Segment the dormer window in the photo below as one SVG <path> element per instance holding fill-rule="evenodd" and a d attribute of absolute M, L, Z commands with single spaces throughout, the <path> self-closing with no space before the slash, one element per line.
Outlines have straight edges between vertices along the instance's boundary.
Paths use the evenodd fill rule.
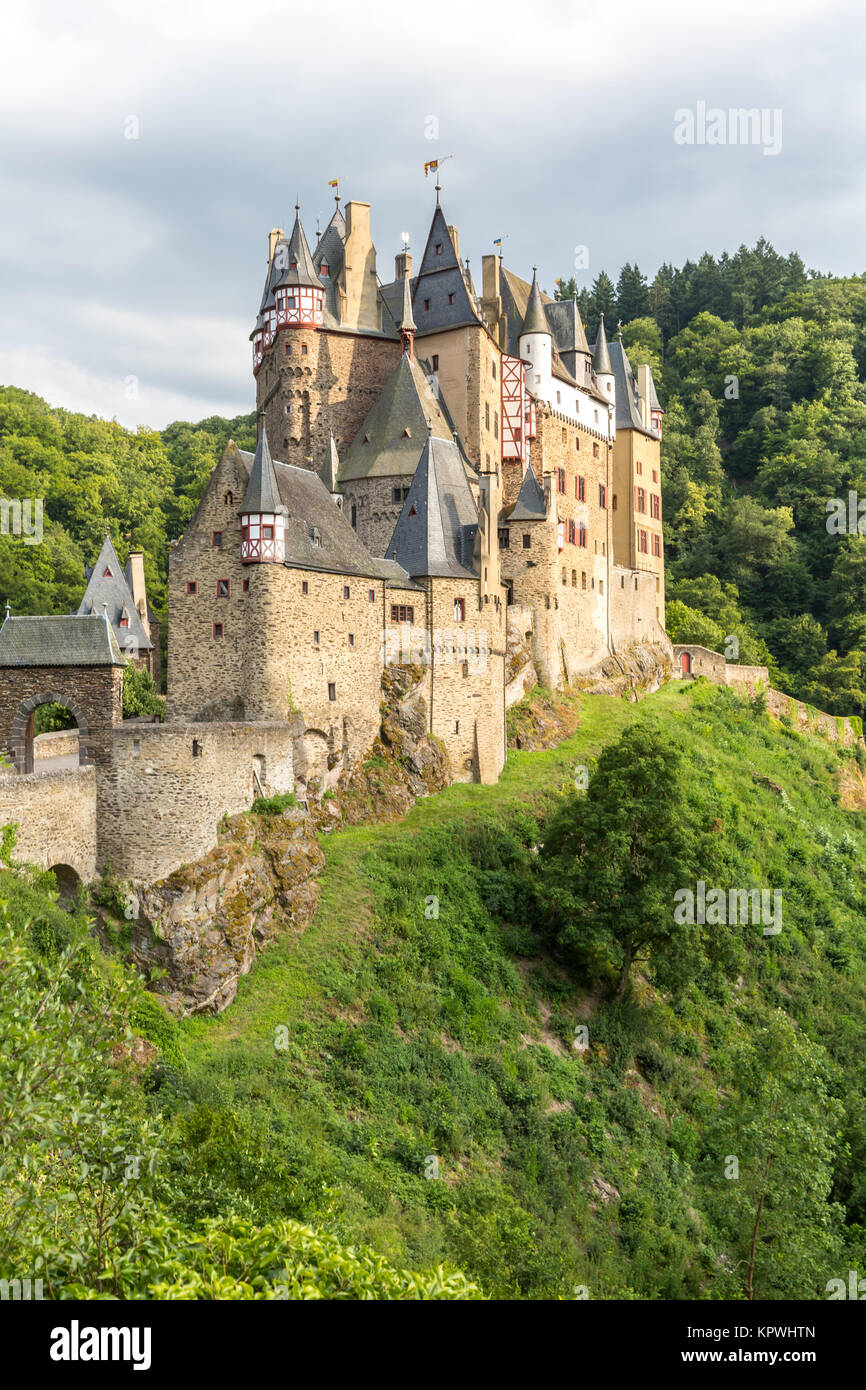
<path fill-rule="evenodd" d="M 121 617 L 119 624 L 120 628 L 128 628 L 129 624 L 129 621 L 127 617 Z"/>
<path fill-rule="evenodd" d="M 402 438 L 410 438 L 411 436 L 409 429 L 407 428 L 402 431 Z"/>
<path fill-rule="evenodd" d="M 327 261 L 323 260 L 320 267 L 320 274 L 323 276 L 329 276 L 329 265 Z"/>
<path fill-rule="evenodd" d="M 310 539 L 313 546 L 316 547 L 321 548 L 322 544 L 320 530 L 316 527 L 312 527 L 310 531 Z"/>
<path fill-rule="evenodd" d="M 442 254 L 443 247 L 441 243 L 437 243 L 435 246 L 435 253 L 437 256 Z"/>
<path fill-rule="evenodd" d="M 430 308 L 430 299 L 425 297 L 424 302 L 424 310 L 429 312 Z"/>
<path fill-rule="evenodd" d="M 106 567 L 103 573 L 103 578 L 112 578 L 112 572 L 109 567 Z"/>

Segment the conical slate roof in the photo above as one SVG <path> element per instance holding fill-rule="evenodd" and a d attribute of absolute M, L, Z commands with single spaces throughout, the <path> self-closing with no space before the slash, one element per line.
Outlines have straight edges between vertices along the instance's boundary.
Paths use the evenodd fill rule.
<path fill-rule="evenodd" d="M 248 484 L 241 509 L 241 514 L 272 514 L 285 511 L 279 492 L 273 463 L 268 443 L 266 429 L 263 422 L 256 450 Z"/>
<path fill-rule="evenodd" d="M 521 332 L 521 336 L 528 334 L 545 334 L 552 336 L 545 312 L 544 306 L 537 280 L 537 275 L 534 269 L 531 289 Z"/>
<path fill-rule="evenodd" d="M 323 284 L 317 272 L 300 220 L 299 213 L 296 213 L 295 223 L 288 243 L 281 241 L 275 249 L 274 264 L 278 273 L 272 288 L 301 285 L 323 289 Z"/>
<path fill-rule="evenodd" d="M 539 483 L 531 464 L 526 469 L 518 497 L 508 516 L 509 521 L 545 519 L 547 513 L 547 508 L 544 490 Z"/>
<path fill-rule="evenodd" d="M 452 441 L 452 433 L 438 401 L 418 363 L 404 353 L 357 433 L 340 467 L 339 478 L 341 482 L 367 477 L 405 476 L 414 472 L 423 443 L 427 437 L 429 420 L 435 437 Z"/>
<path fill-rule="evenodd" d="M 332 431 L 329 437 L 329 443 L 324 463 L 319 471 L 319 475 L 330 493 L 335 494 L 338 490 L 339 455 Z"/>
<path fill-rule="evenodd" d="M 413 577 L 439 576 L 472 579 L 477 577 L 470 564 L 478 525 L 478 513 L 460 452 L 454 443 L 431 435 L 426 442 L 391 540 L 385 549 L 387 558 L 395 561 Z"/>
<path fill-rule="evenodd" d="M 599 327 L 593 354 L 593 368 L 596 374 L 612 374 L 612 368 L 604 322 L 603 314 L 600 320 Z"/>

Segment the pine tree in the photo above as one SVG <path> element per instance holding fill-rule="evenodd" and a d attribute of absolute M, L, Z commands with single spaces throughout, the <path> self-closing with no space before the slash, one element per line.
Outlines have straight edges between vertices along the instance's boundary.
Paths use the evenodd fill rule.
<path fill-rule="evenodd" d="M 646 277 L 641 273 L 638 266 L 627 263 L 621 270 L 616 287 L 616 316 L 624 323 L 647 314 L 650 302 Z"/>

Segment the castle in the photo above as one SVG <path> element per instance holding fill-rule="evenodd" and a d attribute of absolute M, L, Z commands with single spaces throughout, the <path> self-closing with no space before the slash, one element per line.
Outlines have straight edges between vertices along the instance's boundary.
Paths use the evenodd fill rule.
<path fill-rule="evenodd" d="M 417 271 L 405 246 L 396 257 L 393 281 L 380 281 L 367 203 L 339 205 L 311 251 L 297 208 L 292 232 L 271 231 L 263 295 L 251 337 L 259 427 L 254 455 L 228 444 L 183 537 L 171 546 L 169 569 L 166 723 L 125 727 L 117 715 L 119 669 L 127 628 L 134 625 L 139 663 L 152 666 L 159 636 L 146 602 L 140 557 L 131 557 L 125 578 L 107 539 L 77 617 L 68 619 L 8 617 L 0 632 L 0 738 L 21 774 L 32 768 L 32 711 L 47 698 L 76 707 L 84 762 L 95 765 L 95 830 L 82 857 L 134 879 L 166 871 L 210 847 L 219 815 L 243 809 L 256 794 L 295 789 L 302 799 L 319 797 L 368 752 L 379 728 L 383 668 L 396 661 L 420 670 L 427 730 L 445 748 L 454 780 L 496 781 L 505 761 L 505 711 L 534 682 L 561 688 L 636 645 L 669 644 L 665 635 L 660 463 L 662 414 L 649 366 L 633 371 L 619 334 L 609 342 L 603 321 L 591 348 L 575 301 L 554 301 L 505 266 L 501 254 L 483 256 L 480 295 L 441 206 L 439 185 L 431 225 Z M 134 846 L 124 834 L 131 814 L 143 829 Z M 10 809 L 7 778 L 0 790 L 0 822 Z"/>

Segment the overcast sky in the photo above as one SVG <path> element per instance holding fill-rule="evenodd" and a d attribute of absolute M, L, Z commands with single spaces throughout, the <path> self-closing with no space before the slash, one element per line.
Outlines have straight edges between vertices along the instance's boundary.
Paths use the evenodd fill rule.
<path fill-rule="evenodd" d="M 810 267 L 842 274 L 864 271 L 864 32 L 863 7 L 848 0 L 730 0 L 717 5 L 641 0 L 520 0 L 304 4 L 227 0 L 85 0 L 30 3 L 5 9 L 0 40 L 0 382 L 31 389 L 56 404 L 138 426 L 250 410 L 255 403 L 248 337 L 260 299 L 269 227 L 290 225 L 297 194 L 310 244 L 334 206 L 328 180 L 339 177 L 341 195 L 370 202 L 381 279 L 391 279 L 402 232 L 421 255 L 435 196 L 424 160 L 454 154 L 442 167 L 443 207 L 480 284 L 481 258 L 501 235 L 507 265 L 526 276 L 536 262 L 543 287 L 573 272 L 576 246 L 588 247 L 589 267 L 578 272 L 579 284 L 634 260 L 646 271 L 766 237 L 781 251 L 798 250 Z M 781 110 L 781 151 L 769 155 L 758 145 L 677 144 L 674 113 L 706 107 Z"/>

